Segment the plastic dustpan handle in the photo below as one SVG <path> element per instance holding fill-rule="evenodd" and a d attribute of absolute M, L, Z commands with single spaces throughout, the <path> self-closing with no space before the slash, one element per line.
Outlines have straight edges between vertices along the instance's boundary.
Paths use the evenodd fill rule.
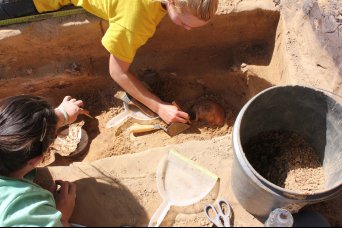
<path fill-rule="evenodd" d="M 148 227 L 159 227 L 167 214 L 171 206 L 169 202 L 168 201 L 164 201 L 157 210 L 152 217 L 149 223 Z"/>
<path fill-rule="evenodd" d="M 109 128 L 113 128 L 121 124 L 131 116 L 129 115 L 131 115 L 129 111 L 125 111 L 121 113 L 114 117 L 109 121 L 107 122 L 106 127 Z"/>

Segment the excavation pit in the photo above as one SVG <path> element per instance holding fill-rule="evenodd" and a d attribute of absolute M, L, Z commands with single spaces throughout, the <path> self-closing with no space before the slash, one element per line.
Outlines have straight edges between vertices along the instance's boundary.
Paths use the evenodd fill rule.
<path fill-rule="evenodd" d="M 83 208 L 76 211 L 73 221 L 86 225 L 127 225 L 133 215 L 136 221 L 132 226 L 147 224 L 146 212 L 149 216 L 160 203 L 153 189 L 155 179 L 144 173 L 148 167 L 139 164 L 145 162 L 153 166 L 156 159 L 146 150 L 155 152 L 173 145 L 182 152 L 181 145 L 190 145 L 184 154 L 214 171 L 222 174 L 223 186 L 228 186 L 232 155 L 230 140 L 235 119 L 243 105 L 259 92 L 274 85 L 282 85 L 291 83 L 318 84 L 327 89 L 332 85 L 338 84 L 335 79 L 327 80 L 328 75 L 336 75 L 329 61 L 318 64 L 330 70 L 315 66 L 302 65 L 300 61 L 311 64 L 311 60 L 314 56 L 305 55 L 310 61 L 302 61 L 297 51 L 291 28 L 285 23 L 289 19 L 274 7 L 273 1 L 265 1 L 261 4 L 251 1 L 247 3 L 242 2 L 239 7 L 226 9 L 205 27 L 188 32 L 175 26 L 166 18 L 161 23 L 154 37 L 144 46 L 138 52 L 131 70 L 150 86 L 153 91 L 164 100 L 169 102 L 176 101 L 187 111 L 198 101 L 209 99 L 221 105 L 227 114 L 224 127 L 213 127 L 204 123 L 195 123 L 192 128 L 174 137 L 169 137 L 163 130 L 132 137 L 127 130 L 131 123 L 127 122 L 117 129 L 107 129 L 106 124 L 111 118 L 123 111 L 122 102 L 113 96 L 122 89 L 111 79 L 108 70 L 109 55 L 101 45 L 101 39 L 107 27 L 107 23 L 88 14 L 79 15 L 5 27 L 0 29 L 0 98 L 20 94 L 32 94 L 46 97 L 53 105 L 57 105 L 67 94 L 83 100 L 94 119 L 86 117 L 79 118 L 85 122 L 84 128 L 89 135 L 89 144 L 83 156 L 67 158 L 56 155 L 56 159 L 49 167 L 58 169 L 58 165 L 68 165 L 74 162 L 88 162 L 115 166 L 115 176 L 132 194 L 136 204 L 145 212 L 138 215 L 128 210 L 126 215 L 106 216 L 101 219 L 82 216 L 95 214 L 91 210 L 96 208 Z M 235 202 L 233 208 L 237 218 L 234 225 L 239 226 L 260 225 Z M 191 220 L 189 216 L 180 216 L 173 225 L 208 225 L 203 217 Z M 320 73 L 312 81 L 304 71 L 314 69 Z M 121 197 L 121 191 L 119 195 L 113 195 L 100 202 L 109 203 Z M 69 173 L 60 177 L 70 181 L 77 181 L 73 175 Z M 87 185 L 80 180 L 79 185 L 86 193 Z M 299 45 L 306 44 L 302 39 L 298 39 Z M 309 53 L 310 48 L 303 45 L 303 49 Z M 106 194 L 110 195 L 110 189 L 105 186 Z M 110 158 L 114 161 L 106 163 L 105 158 Z M 235 200 L 229 191 L 229 200 Z M 130 176 L 143 176 L 136 180 Z M 204 153 L 198 151 L 203 148 L 207 148 Z M 143 158 L 144 154 L 151 157 Z"/>

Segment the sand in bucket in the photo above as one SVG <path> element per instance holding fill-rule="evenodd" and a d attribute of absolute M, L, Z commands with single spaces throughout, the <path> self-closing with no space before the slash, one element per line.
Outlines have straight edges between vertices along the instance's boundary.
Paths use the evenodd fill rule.
<path fill-rule="evenodd" d="M 178 206 L 183 207 L 192 205 L 200 201 L 209 194 L 216 184 L 219 178 L 214 174 L 174 151 L 171 150 L 167 156 L 160 162 L 157 172 L 157 184 L 158 190 L 164 201 L 154 214 L 150 220 L 149 227 L 159 227 L 169 210 L 171 206 Z"/>

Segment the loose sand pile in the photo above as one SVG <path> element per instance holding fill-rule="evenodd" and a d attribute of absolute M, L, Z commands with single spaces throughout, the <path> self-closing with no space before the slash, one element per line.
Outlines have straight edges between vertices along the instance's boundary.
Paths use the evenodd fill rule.
<path fill-rule="evenodd" d="M 231 204 L 234 215 L 231 223 L 235 226 L 263 226 L 260 222 L 242 208 L 234 197 L 230 184 L 233 152 L 230 145 L 231 135 L 227 135 L 208 140 L 196 141 L 189 141 L 181 144 L 151 149 L 139 153 L 116 156 L 88 163 L 76 163 L 67 167 L 63 166 L 59 167 L 53 166 L 39 170 L 37 178 L 40 184 L 48 187 L 53 180 L 60 179 L 77 183 L 77 190 L 76 209 L 72 217 L 72 222 L 88 226 L 109 226 L 113 227 L 128 226 L 138 227 L 147 225 L 150 218 L 162 202 L 162 198 L 158 192 L 156 180 L 156 172 L 159 163 L 169 150 L 173 149 L 208 170 L 216 174 L 220 179 L 219 184 L 215 187 L 210 195 L 214 198 L 224 198 Z M 202 210 L 208 201 L 206 200 L 189 207 L 172 207 L 162 225 L 181 227 L 185 226 L 194 227 L 200 226 L 213 227 Z"/>
<path fill-rule="evenodd" d="M 324 174 L 322 165 L 317 154 L 309 144 L 305 140 L 302 136 L 292 132 L 282 132 L 277 131 L 263 133 L 251 139 L 245 146 L 245 151 L 250 162 L 256 170 L 265 178 L 278 186 L 304 194 L 313 194 L 316 192 L 324 189 Z"/>

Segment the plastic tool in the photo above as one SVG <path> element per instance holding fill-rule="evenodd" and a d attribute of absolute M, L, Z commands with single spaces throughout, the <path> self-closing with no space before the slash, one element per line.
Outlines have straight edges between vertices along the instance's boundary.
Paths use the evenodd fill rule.
<path fill-rule="evenodd" d="M 125 103 L 126 103 L 131 106 L 135 106 L 137 108 L 147 116 L 151 118 L 154 118 L 159 116 L 140 102 L 137 100 L 133 98 L 128 94 L 125 92 L 119 92 L 114 96 L 117 98 L 121 100 Z"/>
<path fill-rule="evenodd" d="M 113 128 L 118 126 L 128 119 L 131 118 L 135 119 L 136 121 L 140 123 L 147 124 L 154 120 L 158 119 L 159 118 L 158 116 L 154 117 L 149 117 L 143 113 L 140 109 L 134 106 L 131 106 L 125 102 L 123 102 L 124 110 L 125 111 L 121 113 L 116 116 L 109 121 L 107 122 L 106 127 L 109 128 Z"/>
<path fill-rule="evenodd" d="M 204 210 L 205 213 L 208 218 L 215 226 L 220 227 L 231 227 L 230 220 L 232 215 L 231 208 L 227 201 L 220 199 L 217 204 L 217 209 L 211 204 L 207 205 Z"/>
<path fill-rule="evenodd" d="M 179 134 L 183 132 L 191 127 L 189 124 L 179 123 L 173 123 L 166 127 L 165 127 L 159 124 L 152 125 L 148 125 L 134 124 L 134 125 L 130 127 L 130 132 L 133 133 L 142 133 L 157 130 L 161 129 L 165 131 L 166 133 L 172 137 Z"/>
<path fill-rule="evenodd" d="M 149 227 L 157 227 L 161 224 L 168 212 L 171 206 L 189 206 L 197 203 L 210 193 L 215 186 L 218 180 L 217 176 L 189 159 L 184 157 L 175 151 L 171 150 L 162 160 L 159 164 L 157 171 L 157 185 L 159 193 L 163 197 L 163 202 L 154 214 L 150 220 Z"/>

